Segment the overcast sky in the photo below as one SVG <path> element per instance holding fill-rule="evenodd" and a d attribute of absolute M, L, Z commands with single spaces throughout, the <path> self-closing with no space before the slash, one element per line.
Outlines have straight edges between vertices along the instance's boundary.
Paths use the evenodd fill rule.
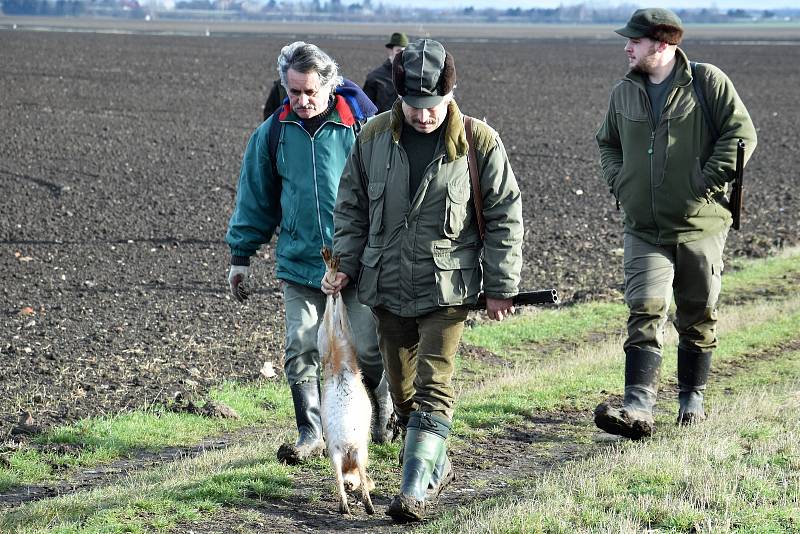
<path fill-rule="evenodd" d="M 471 6 L 477 8 L 491 7 L 502 8 L 517 7 L 526 8 L 554 8 L 560 5 L 572 5 L 580 3 L 590 4 L 598 7 L 605 6 L 616 6 L 623 3 L 642 7 L 664 5 L 658 2 L 591 2 L 544 0 L 528 1 L 522 0 L 373 0 L 373 6 L 382 3 L 389 5 L 399 5 L 436 8 L 451 7 L 466 7 Z M 779 0 L 719 0 L 715 1 L 703 0 L 676 0 L 665 3 L 668 7 L 676 9 L 687 8 L 704 8 L 715 7 L 721 10 L 741 8 L 766 9 L 797 6 L 797 1 Z"/>

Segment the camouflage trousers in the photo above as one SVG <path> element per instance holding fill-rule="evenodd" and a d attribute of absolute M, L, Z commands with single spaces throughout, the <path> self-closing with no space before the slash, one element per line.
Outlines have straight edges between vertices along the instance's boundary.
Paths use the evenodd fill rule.
<path fill-rule="evenodd" d="M 468 312 L 465 307 L 445 307 L 420 317 L 401 317 L 379 308 L 373 309 L 377 322 L 379 343 L 389 384 L 389 388 L 398 418 L 405 423 L 412 411 L 425 411 L 452 421 L 454 398 L 454 389 L 452 385 L 455 358 Z"/>
<path fill-rule="evenodd" d="M 624 235 L 625 300 L 630 312 L 627 325 L 628 334 L 624 349 L 637 348 L 662 353 L 664 328 L 668 318 L 668 312 L 674 294 L 676 309 L 674 325 L 679 335 L 679 346 L 687 351 L 698 352 L 711 351 L 717 347 L 718 342 L 716 334 L 717 314 L 717 304 L 721 288 L 721 276 L 723 268 L 722 254 L 727 235 L 726 231 L 692 242 L 670 245 L 654 245 L 628 233 Z"/>

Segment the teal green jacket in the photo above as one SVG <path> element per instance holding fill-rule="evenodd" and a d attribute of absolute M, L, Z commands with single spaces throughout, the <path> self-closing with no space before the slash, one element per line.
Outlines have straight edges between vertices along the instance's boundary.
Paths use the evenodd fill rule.
<path fill-rule="evenodd" d="M 251 257 L 262 244 L 268 243 L 279 225 L 280 229 L 275 252 L 277 278 L 318 289 L 326 268 L 319 252 L 324 244 L 332 248 L 333 232 L 333 210 L 341 173 L 356 137 L 354 126 L 356 121 L 343 98 L 337 95 L 337 105 L 312 138 L 301 124 L 301 120 L 287 105 L 278 117 L 282 123 L 276 157 L 279 177 L 273 176 L 268 147 L 268 136 L 274 115 L 259 126 L 251 136 L 243 157 L 234 212 L 231 217 L 226 237 L 232 256 Z"/>
<path fill-rule="evenodd" d="M 486 227 L 485 238 L 481 241 L 475 215 L 467 158 L 468 147 L 461 113 L 453 100 L 449 105 L 442 138 L 416 192 L 409 192 L 409 165 L 407 153 L 400 142 L 402 128 L 406 127 L 400 101 L 389 111 L 378 115 L 365 125 L 358 137 L 342 176 L 334 214 L 335 226 L 334 251 L 341 256 L 340 270 L 358 282 L 359 301 L 371 307 L 380 307 L 400 316 L 417 318 L 442 306 L 473 304 L 482 288 L 489 298 L 510 298 L 517 294 L 522 263 L 521 249 L 523 237 L 522 204 L 520 192 L 505 150 L 497 133 L 481 121 L 475 120 L 473 131 Z"/>
<path fill-rule="evenodd" d="M 603 177 L 624 211 L 624 230 L 656 245 L 688 242 L 721 232 L 731 224 L 732 219 L 726 197 L 727 185 L 734 177 L 737 141 L 742 138 L 746 143 L 745 164 L 757 145 L 756 131 L 748 113 L 729 78 L 719 68 L 706 64 L 698 64 L 697 72 L 714 121 L 720 136 L 715 143 L 692 85 L 691 69 L 687 57 L 677 48 L 677 63 L 673 84 L 658 124 L 653 124 L 643 74 L 631 72 L 613 88 L 607 114 L 596 135 L 600 153 Z"/>

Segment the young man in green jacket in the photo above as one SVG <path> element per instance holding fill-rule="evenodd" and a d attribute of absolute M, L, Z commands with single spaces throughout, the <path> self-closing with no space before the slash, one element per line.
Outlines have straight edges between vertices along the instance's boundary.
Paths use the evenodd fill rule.
<path fill-rule="evenodd" d="M 357 279 L 359 300 L 372 308 L 377 319 L 379 340 L 396 413 L 406 432 L 402 461 L 402 485 L 386 512 L 399 522 L 419 520 L 425 516 L 426 501 L 435 498 L 454 477 L 445 444 L 453 416 L 454 394 L 452 383 L 455 356 L 470 306 L 484 290 L 489 318 L 501 320 L 513 312 L 512 297 L 518 293 L 523 232 L 521 195 L 499 135 L 482 121 L 473 120 L 473 139 L 486 230 L 482 240 L 473 202 L 464 119 L 451 94 L 456 80 L 454 60 L 438 42 L 424 38 L 413 43 L 393 59 L 393 81 L 401 98 L 390 112 L 378 115 L 365 126 L 352 150 L 341 179 L 334 216 L 335 227 L 334 248 L 341 257 L 340 272 L 334 283 L 322 282 L 323 292 L 335 293 Z"/>
<path fill-rule="evenodd" d="M 280 231 L 275 252 L 277 276 L 282 282 L 286 332 L 284 370 L 293 398 L 298 435 L 297 442 L 284 444 L 278 451 L 278 459 L 288 463 L 297 463 L 322 454 L 324 444 L 320 413 L 320 358 L 317 349 L 317 332 L 325 307 L 326 297 L 320 290 L 320 279 L 327 270 L 320 254 L 322 245 L 333 246 L 333 209 L 342 169 L 362 123 L 375 112 L 375 108 L 358 86 L 342 78 L 333 59 L 315 45 L 296 42 L 282 48 L 277 62 L 280 79 L 288 94 L 288 103 L 259 126 L 250 138 L 243 158 L 234 213 L 231 217 L 226 238 L 231 250 L 230 287 L 233 297 L 242 302 L 246 297 L 241 288 L 249 273 L 250 258 L 262 244 L 268 243 L 279 225 Z M 377 341 L 374 319 L 370 310 L 358 302 L 354 287 L 343 293 L 356 343 L 359 361 L 367 387 L 376 401 L 377 420 L 373 428 L 373 441 L 383 441 L 391 437 L 386 429 L 392 410 Z"/>
<path fill-rule="evenodd" d="M 625 48 L 631 70 L 612 90 L 609 109 L 596 137 L 600 150 L 603 176 L 624 213 L 624 255 L 625 299 L 630 311 L 625 344 L 625 391 L 621 409 L 604 402 L 595 409 L 595 423 L 604 431 L 634 439 L 650 436 L 654 429 L 653 412 L 656 400 L 665 322 L 673 294 L 677 306 L 675 325 L 679 335 L 678 354 L 679 424 L 691 424 L 705 419 L 703 399 L 713 351 L 717 346 L 717 303 L 720 292 L 723 248 L 732 219 L 725 193 L 734 176 L 738 139 L 744 139 L 747 160 L 756 146 L 756 132 L 747 111 L 728 76 L 711 64 L 697 64 L 694 68 L 678 46 L 684 33 L 680 19 L 668 9 L 652 8 L 635 11 L 626 26 L 615 32 L 628 39 Z M 700 98 L 707 101 L 709 116 L 707 121 Z"/>

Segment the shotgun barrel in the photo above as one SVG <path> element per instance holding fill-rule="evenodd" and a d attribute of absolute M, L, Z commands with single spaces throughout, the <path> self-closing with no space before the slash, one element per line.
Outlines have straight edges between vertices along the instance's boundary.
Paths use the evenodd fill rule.
<path fill-rule="evenodd" d="M 544 290 L 522 291 L 512 298 L 514 306 L 553 304 L 557 304 L 560 302 L 556 289 L 548 289 Z M 478 298 L 477 303 L 472 306 L 472 309 L 486 309 L 486 299 L 485 294 L 481 293 Z"/>
<path fill-rule="evenodd" d="M 743 205 L 743 173 L 745 145 L 743 139 L 739 139 L 737 145 L 737 152 L 734 179 L 732 183 L 732 187 L 730 199 L 730 206 L 733 220 L 732 227 L 736 230 L 740 229 L 741 214 Z"/>

